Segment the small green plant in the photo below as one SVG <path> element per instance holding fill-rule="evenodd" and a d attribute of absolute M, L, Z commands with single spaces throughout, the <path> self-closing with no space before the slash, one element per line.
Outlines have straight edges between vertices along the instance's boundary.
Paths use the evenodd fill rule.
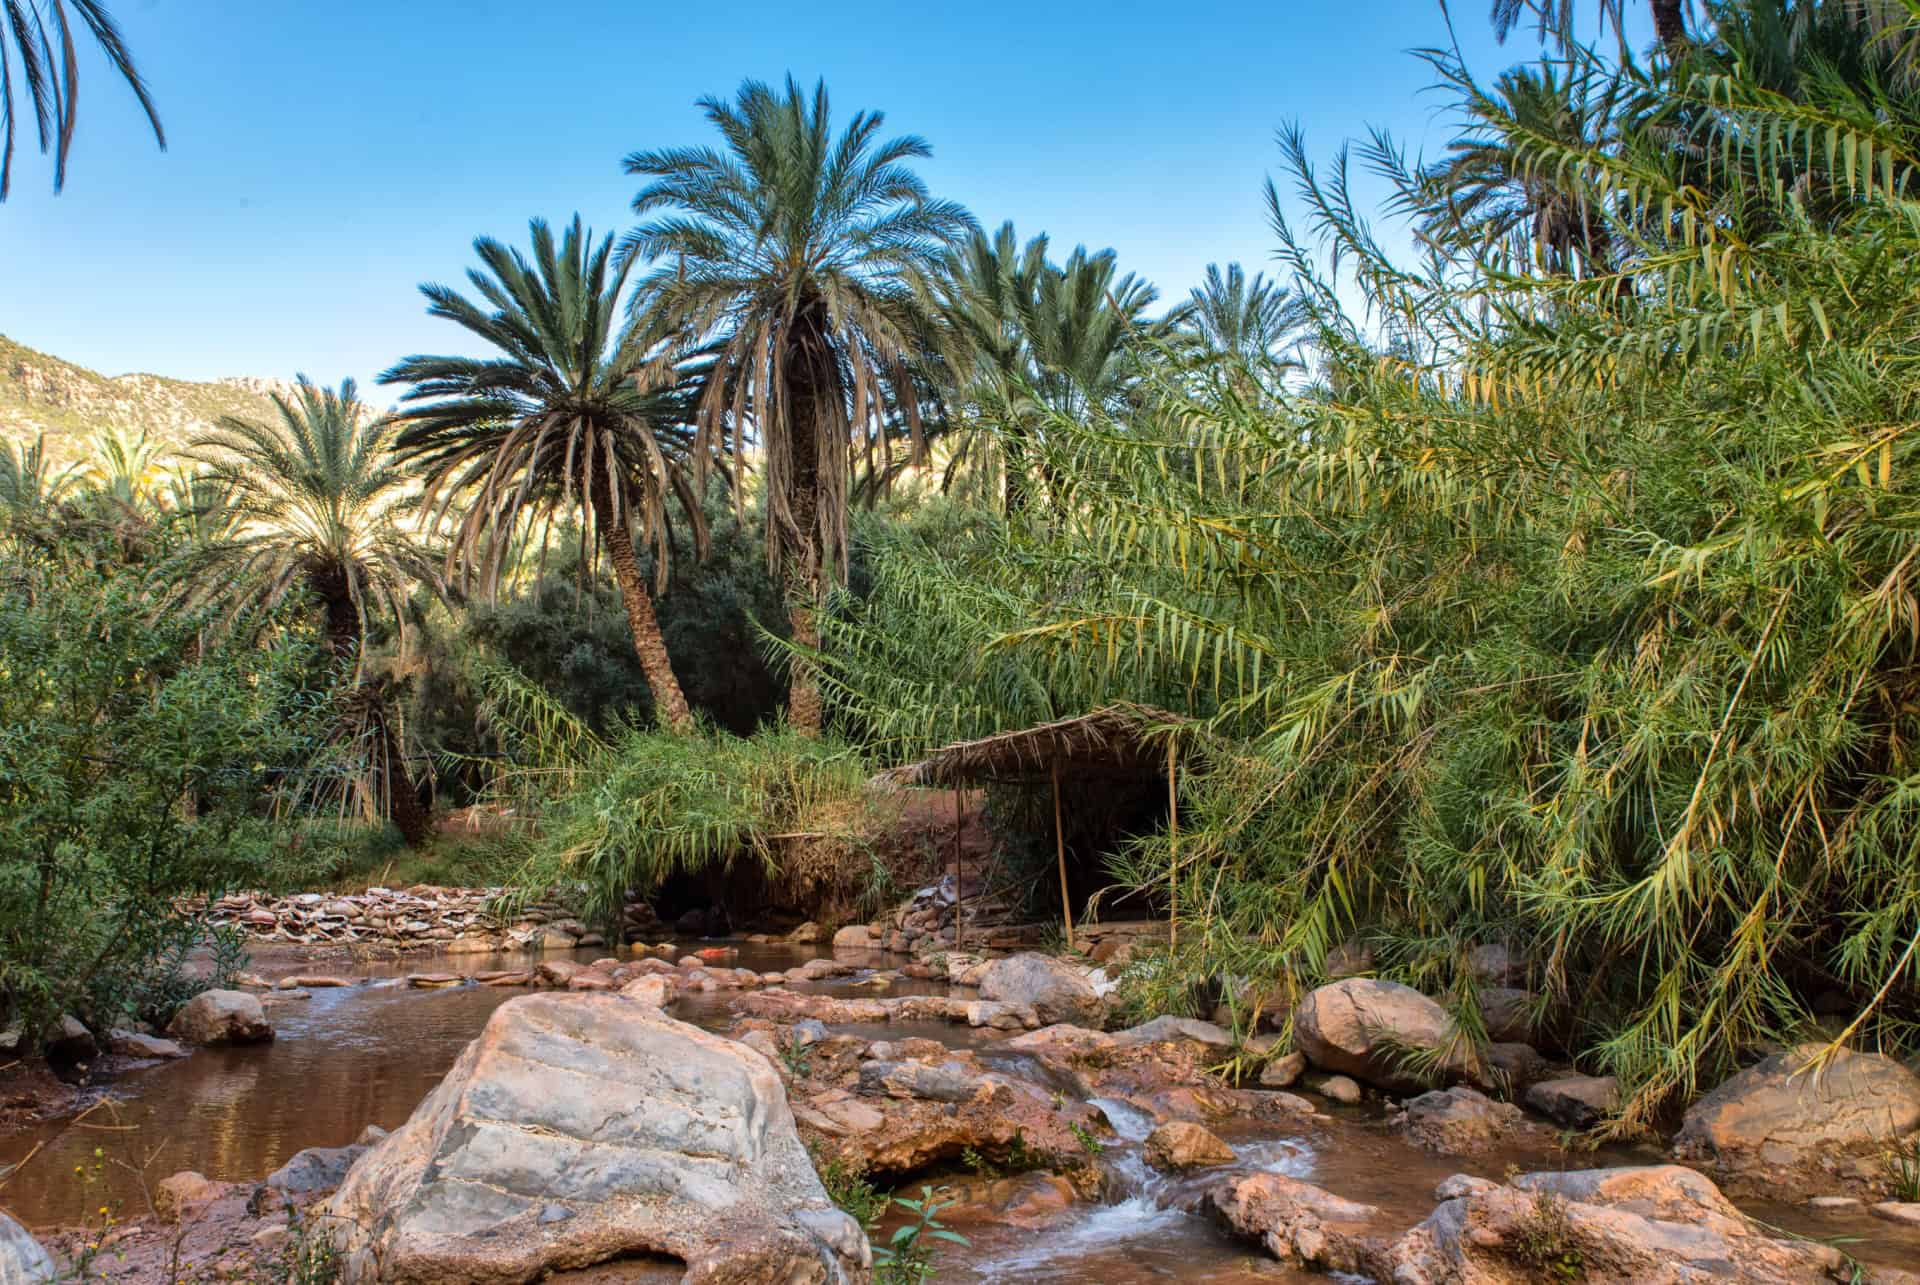
<path fill-rule="evenodd" d="M 103 1148 L 96 1147 L 87 1161 L 73 1166 L 73 1180 L 87 1191 L 88 1214 L 83 1223 L 84 1234 L 75 1247 L 69 1269 L 57 1279 L 62 1282 L 109 1281 L 113 1276 L 97 1268 L 100 1257 L 111 1252 L 117 1258 L 120 1254 L 107 1248 L 110 1237 L 120 1223 L 114 1203 L 104 1203 L 94 1206 L 91 1190 L 103 1181 L 107 1162 Z"/>
<path fill-rule="evenodd" d="M 1885 1159 L 1884 1168 L 1891 1192 L 1897 1200 L 1904 1202 L 1920 1201 L 1920 1132 L 1902 1141 L 1896 1142 Z"/>
<path fill-rule="evenodd" d="M 835 1156 L 821 1166 L 816 1160 L 816 1167 L 826 1192 L 834 1204 L 866 1228 L 871 1229 L 878 1221 L 889 1203 L 888 1195 L 875 1189 L 860 1165 Z"/>
<path fill-rule="evenodd" d="M 797 1033 L 790 1032 L 786 1041 L 781 1047 L 780 1054 L 782 1063 L 790 1079 L 798 1080 L 806 1078 L 811 1072 L 813 1052 L 811 1044 L 801 1040 Z"/>
<path fill-rule="evenodd" d="M 1069 1123 L 1069 1130 L 1089 1155 L 1098 1157 L 1105 1149 L 1105 1144 L 1093 1134 L 1089 1128 L 1078 1122 Z"/>
<path fill-rule="evenodd" d="M 1047 1167 L 1047 1158 L 1028 1143 L 1022 1130 L 1017 1130 L 1009 1146 L 1004 1164 L 1008 1172 L 1024 1172 Z"/>
<path fill-rule="evenodd" d="M 297 1208 L 289 1205 L 287 1209 L 289 1219 L 288 1236 L 277 1259 L 268 1266 L 268 1280 L 274 1285 L 334 1285 L 341 1280 L 343 1263 L 330 1235 L 301 1214 Z"/>
<path fill-rule="evenodd" d="M 1582 1277 L 1584 1270 L 1583 1258 L 1564 1202 L 1556 1192 L 1544 1191 L 1535 1192 L 1531 1208 L 1520 1224 L 1518 1236 L 1513 1246 L 1514 1256 L 1552 1281 L 1575 1281 Z"/>
<path fill-rule="evenodd" d="M 918 1199 L 895 1197 L 893 1203 L 915 1216 L 913 1221 L 904 1223 L 893 1232 L 886 1245 L 875 1248 L 874 1285 L 922 1285 L 934 1277 L 938 1241 L 965 1246 L 970 1244 L 965 1237 L 944 1227 L 938 1220 L 937 1213 L 951 1202 L 936 1201 L 931 1186 L 923 1186 Z"/>
<path fill-rule="evenodd" d="M 964 1147 L 960 1157 L 962 1164 L 975 1174 L 983 1178 L 992 1179 L 1000 1176 L 1000 1171 L 996 1166 L 972 1146 Z"/>

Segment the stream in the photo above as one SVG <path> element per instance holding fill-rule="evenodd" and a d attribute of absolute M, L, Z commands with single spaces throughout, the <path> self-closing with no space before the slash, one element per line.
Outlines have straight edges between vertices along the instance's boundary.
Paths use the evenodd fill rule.
<path fill-rule="evenodd" d="M 128 1073 L 113 1083 L 108 1100 L 77 1120 L 54 1121 L 0 1140 L 0 1162 L 30 1161 L 0 1194 L 0 1204 L 31 1228 L 75 1223 L 107 1204 L 134 1218 L 148 1212 L 147 1192 L 166 1176 L 189 1168 L 216 1180 L 257 1181 L 303 1148 L 350 1144 L 369 1123 L 392 1129 L 403 1123 L 499 1005 L 526 990 L 469 985 L 443 989 L 409 989 L 400 979 L 435 962 L 415 960 L 336 968 L 340 974 L 376 979 L 369 985 L 313 990 L 307 999 L 276 998 L 268 1008 L 278 1036 L 269 1046 L 203 1049 L 184 1060 Z M 1040 1227 L 982 1221 L 955 1226 L 971 1243 L 949 1249 L 940 1262 L 942 1281 L 1092 1282 L 1127 1285 L 1173 1280 L 1221 1283 L 1325 1281 L 1228 1239 L 1191 1209 L 1218 1170 L 1177 1178 L 1154 1171 L 1141 1156 L 1151 1119 L 1125 1102 L 1095 1098 L 1116 1133 L 1098 1160 L 1106 1174 L 1106 1204 L 1076 1204 Z M 1656 1150 L 1567 1153 L 1550 1146 L 1469 1157 L 1428 1155 L 1378 1127 L 1378 1110 L 1331 1108 L 1331 1116 L 1294 1135 L 1253 1127 L 1217 1126 L 1241 1169 L 1266 1169 L 1314 1182 L 1351 1199 L 1374 1203 L 1411 1226 L 1432 1210 L 1435 1183 L 1458 1171 L 1500 1178 L 1509 1166 L 1532 1169 L 1659 1162 Z M 1870 1218 L 1815 1218 L 1799 1206 L 1749 1207 L 1755 1217 L 1800 1234 L 1855 1237 L 1850 1253 L 1896 1264 L 1917 1251 Z M 1005 1035 L 942 1022 L 834 1027 L 867 1039 L 919 1036 L 977 1050 L 999 1072 L 1033 1079 L 1039 1068 L 1029 1056 L 992 1051 Z M 777 971 L 832 952 L 828 948 L 739 943 L 738 966 Z M 733 993 L 719 992 L 678 1000 L 672 1013 L 707 1029 L 725 1030 Z M 525 963 L 525 958 L 467 957 L 454 966 L 465 973 Z M 857 977 L 794 987 L 829 994 L 862 994 Z M 900 981 L 888 994 L 945 993 L 945 984 Z M 605 953 L 593 949 L 572 956 L 584 963 Z"/>

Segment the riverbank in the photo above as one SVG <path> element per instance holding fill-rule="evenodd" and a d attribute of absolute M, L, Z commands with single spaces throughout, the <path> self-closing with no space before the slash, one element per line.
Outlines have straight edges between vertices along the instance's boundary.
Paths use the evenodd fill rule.
<path fill-rule="evenodd" d="M 403 1125 L 513 997 L 535 993 L 656 1008 L 757 1055 L 774 1073 L 795 1133 L 843 1197 L 852 1179 L 910 1194 L 929 1184 L 969 1246 L 948 1250 L 942 1279 L 1133 1282 L 1164 1277 L 1213 1281 L 1298 1280 L 1348 1261 L 1370 1274 L 1442 1209 L 1496 1222 L 1518 1208 L 1509 1175 L 1669 1167 L 1664 1148 L 1572 1150 L 1560 1125 L 1462 1085 L 1437 1093 L 1398 1092 L 1310 1065 L 1284 1086 L 1221 1073 L 1235 1051 L 1232 1036 L 1209 1023 L 1169 1018 L 1126 1030 L 1105 1030 L 1101 974 L 1040 956 L 908 958 L 815 945 L 744 941 L 683 944 L 643 954 L 364 959 L 336 948 L 263 950 L 249 971 L 279 1030 L 271 1045 L 203 1050 L 184 1062 L 132 1072 L 111 1086 L 116 1103 L 67 1126 L 45 1126 L 31 1170 L 48 1178 L 3 1194 L 56 1251 L 71 1255 L 98 1241 L 112 1256 L 112 1281 L 160 1281 L 183 1260 L 206 1278 L 248 1279 L 300 1248 L 325 1216 L 302 1213 L 345 1176 L 338 1152 Z M 1727 1191 L 1772 1231 L 1762 1235 L 1718 1195 L 1664 1170 L 1634 1181 L 1653 1186 L 1614 1203 L 1689 1203 L 1691 1223 L 1720 1218 L 1739 1251 L 1806 1265 L 1828 1260 L 1770 1246 L 1782 1233 L 1836 1241 L 1879 1282 L 1907 1282 L 1898 1265 L 1920 1259 L 1920 1233 L 1873 1216 L 1867 1203 L 1840 1204 L 1849 1176 L 1836 1173 L 1824 1187 L 1769 1188 L 1730 1176 Z M 1615 1207 L 1567 1177 L 1569 1217 Z M 330 970 L 349 986 L 300 986 L 297 980 Z M 1292 1264 L 1249 1267 L 1249 1253 Z"/>

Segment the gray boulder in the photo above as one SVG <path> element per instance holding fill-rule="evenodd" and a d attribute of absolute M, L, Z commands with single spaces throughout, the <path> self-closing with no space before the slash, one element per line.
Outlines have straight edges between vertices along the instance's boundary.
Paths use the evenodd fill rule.
<path fill-rule="evenodd" d="M 1592 1128 L 1618 1108 L 1620 1095 L 1617 1078 L 1612 1076 L 1573 1076 L 1536 1083 L 1527 1090 L 1524 1099 L 1526 1106 L 1569 1128 L 1585 1130 Z"/>
<path fill-rule="evenodd" d="M 993 960 L 982 970 L 979 985 L 982 999 L 1031 1007 L 1042 1024 L 1068 1023 L 1096 1027 L 1101 1026 L 1105 1008 L 1089 980 L 1078 970 L 1061 960 L 1031 952 Z"/>
<path fill-rule="evenodd" d="M 1389 981 L 1350 978 L 1316 988 L 1303 999 L 1295 1012 L 1294 1043 L 1318 1069 L 1349 1075 L 1399 1093 L 1426 1087 L 1409 1066 L 1408 1053 L 1426 1052 L 1439 1078 L 1470 1078 L 1480 1070 L 1472 1048 L 1439 1005 L 1413 988 Z"/>
<path fill-rule="evenodd" d="M 250 1044 L 272 1041 L 274 1033 L 258 997 L 246 992 L 231 990 L 208 990 L 194 997 L 176 1013 L 168 1028 L 168 1035 L 177 1040 L 198 1045 Z"/>
<path fill-rule="evenodd" d="M 1674 1154 L 1736 1171 L 1800 1168 L 1837 1157 L 1874 1151 L 1920 1126 L 1920 1078 L 1895 1060 L 1876 1054 L 1843 1051 L 1821 1071 L 1811 1067 L 1822 1046 L 1808 1044 L 1774 1055 L 1734 1076 L 1686 1110 Z"/>
<path fill-rule="evenodd" d="M 283 1165 L 265 1180 L 265 1186 L 271 1191 L 290 1196 L 312 1195 L 339 1187 L 355 1162 L 370 1149 L 368 1145 L 356 1144 L 332 1148 L 314 1147 L 297 1152 Z"/>
<path fill-rule="evenodd" d="M 0 1285 L 50 1285 L 58 1278 L 52 1259 L 22 1225 L 0 1211 Z"/>
<path fill-rule="evenodd" d="M 1474 1154 L 1495 1147 L 1524 1126 L 1519 1108 L 1507 1103 L 1495 1101 L 1469 1087 L 1461 1086 L 1446 1090 L 1435 1090 L 1412 1099 L 1405 1104 L 1405 1126 L 1409 1139 L 1430 1150 L 1448 1154 Z"/>
<path fill-rule="evenodd" d="M 867 1278 L 871 1254 L 863 1230 L 830 1202 L 797 1135 L 780 1079 L 768 1061 L 748 1047 L 672 1019 L 655 1007 L 614 993 L 541 993 L 505 1002 L 410 1119 L 359 1159 L 330 1203 L 347 1285 L 406 1281 L 477 1285 L 536 1280 L 546 1273 L 648 1254 L 680 1259 L 690 1282 L 778 1281 L 806 1285 Z"/>

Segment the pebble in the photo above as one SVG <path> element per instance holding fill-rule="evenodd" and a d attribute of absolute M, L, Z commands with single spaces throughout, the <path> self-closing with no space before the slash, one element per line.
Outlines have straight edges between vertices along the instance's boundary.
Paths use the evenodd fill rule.
<path fill-rule="evenodd" d="M 1820 1211 L 1839 1211 L 1856 1209 L 1863 1203 L 1860 1199 L 1849 1196 L 1817 1196 L 1810 1199 L 1808 1203 L 1811 1208 Z"/>

